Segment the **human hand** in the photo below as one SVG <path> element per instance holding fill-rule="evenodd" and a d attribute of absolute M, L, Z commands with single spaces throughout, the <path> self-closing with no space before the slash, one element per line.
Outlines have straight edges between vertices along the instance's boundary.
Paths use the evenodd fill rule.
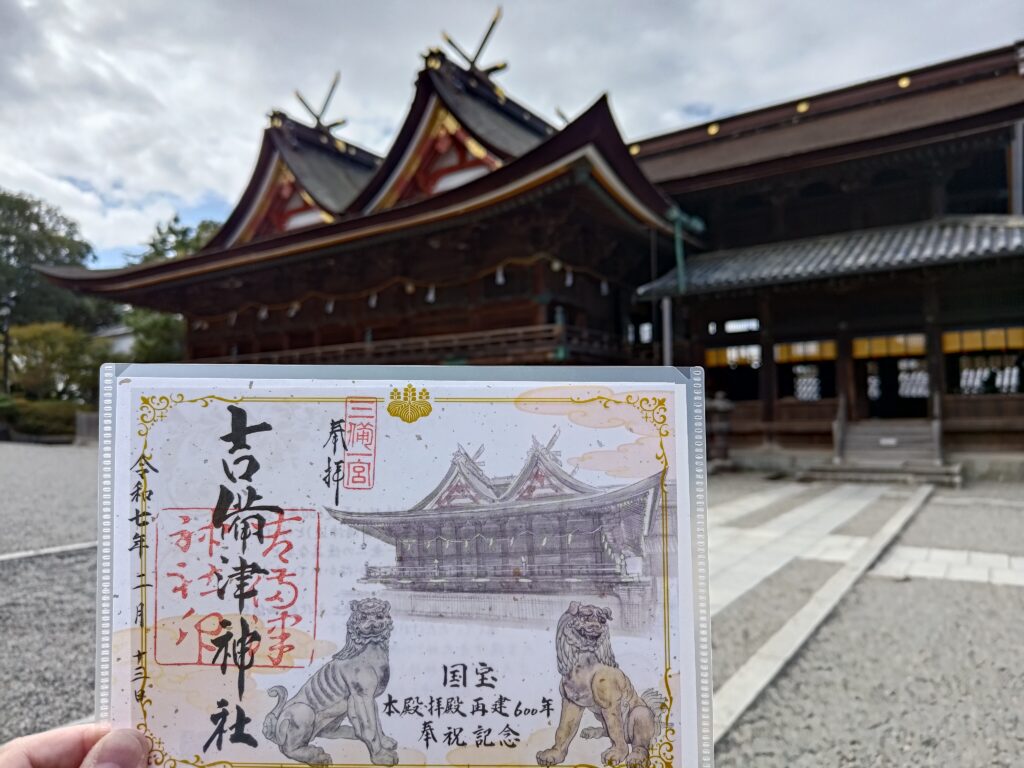
<path fill-rule="evenodd" d="M 129 729 L 111 730 L 108 725 L 88 724 L 66 727 L 15 739 L 0 747 L 0 768 L 143 768 L 147 765 L 149 746 L 147 740 L 140 732 Z"/>

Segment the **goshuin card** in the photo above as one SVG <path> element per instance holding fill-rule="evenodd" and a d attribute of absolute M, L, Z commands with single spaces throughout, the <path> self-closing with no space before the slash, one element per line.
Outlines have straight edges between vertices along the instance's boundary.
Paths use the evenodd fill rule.
<path fill-rule="evenodd" d="M 712 763 L 710 651 L 705 552 L 703 383 L 701 369 L 605 368 L 260 367 L 107 365 L 101 373 L 99 717 L 147 734 L 152 765 L 247 768 L 295 764 L 347 766 L 598 766 L 709 767 Z"/>

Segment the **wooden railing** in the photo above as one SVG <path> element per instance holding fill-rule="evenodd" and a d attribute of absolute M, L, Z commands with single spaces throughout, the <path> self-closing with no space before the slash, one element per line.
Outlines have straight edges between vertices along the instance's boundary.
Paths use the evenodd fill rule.
<path fill-rule="evenodd" d="M 627 573 L 615 565 L 566 563 L 558 564 L 534 564 L 524 563 L 519 565 L 505 564 L 440 564 L 436 566 L 366 566 L 365 579 L 376 581 L 389 581 L 403 579 L 426 581 L 431 579 L 514 578 L 540 579 L 545 578 L 585 578 L 591 580 L 610 579 L 618 581 L 640 581 L 640 575 Z"/>
<path fill-rule="evenodd" d="M 627 357 L 625 346 L 619 337 L 588 329 L 549 324 L 478 332 L 426 336 L 322 346 L 306 348 L 204 358 L 192 362 L 301 364 L 308 363 L 446 363 L 475 361 L 500 362 L 557 362 L 582 359 L 595 361 L 624 362 Z"/>

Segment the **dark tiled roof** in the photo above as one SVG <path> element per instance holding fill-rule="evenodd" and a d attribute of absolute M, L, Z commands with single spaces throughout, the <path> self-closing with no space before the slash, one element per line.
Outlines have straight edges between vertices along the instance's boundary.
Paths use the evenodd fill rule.
<path fill-rule="evenodd" d="M 339 215 L 356 196 L 376 170 L 380 163 L 379 157 L 357 146 L 334 139 L 325 132 L 310 128 L 279 113 L 279 124 L 270 129 L 274 142 L 284 161 L 299 183 L 319 205 L 332 214 Z"/>
<path fill-rule="evenodd" d="M 425 69 L 437 94 L 464 127 L 490 149 L 507 158 L 519 157 L 555 133 L 555 129 L 536 114 L 503 94 L 492 82 L 458 66 L 438 52 L 432 52 L 431 57 L 438 62 L 437 68 Z"/>
<path fill-rule="evenodd" d="M 897 226 L 848 232 L 813 238 L 760 245 L 695 255 L 686 259 L 686 294 L 693 294 L 928 266 L 938 266 L 999 257 L 1024 255 L 1024 217 L 1000 215 L 971 215 L 949 217 Z M 655 298 L 678 294 L 675 269 L 637 290 L 640 298 Z"/>
<path fill-rule="evenodd" d="M 968 126 L 1001 126 L 1024 115 L 1023 43 L 1019 43 L 841 88 L 715 120 L 639 141 L 639 162 L 654 183 L 673 183 L 672 193 L 724 184 L 794 168 L 810 155 L 838 159 L 864 156 L 865 150 L 875 154 L 884 147 L 905 145 L 912 135 L 917 140 L 933 140 L 938 135 L 955 135 Z"/>
<path fill-rule="evenodd" d="M 357 248 L 397 233 L 421 232 L 439 222 L 466 223 L 474 217 L 500 213 L 511 206 L 526 204 L 546 187 L 553 190 L 576 184 L 591 198 L 622 217 L 621 222 L 637 237 L 646 238 L 650 227 L 671 235 L 672 229 L 665 217 L 674 205 L 644 176 L 623 142 L 604 96 L 571 123 L 521 157 L 464 184 L 401 207 L 390 208 L 368 215 L 343 217 L 331 223 L 287 232 L 243 244 L 211 247 L 190 256 L 110 270 L 92 270 L 84 268 L 38 267 L 38 271 L 59 285 L 86 292 L 100 293 L 144 306 L 171 307 L 166 302 L 175 302 L 176 311 L 181 309 L 179 293 L 158 290 L 147 294 L 152 286 L 178 280 L 209 279 L 208 275 L 281 259 L 313 257 L 329 248 Z M 622 197 L 605 192 L 603 185 L 626 192 Z"/>
<path fill-rule="evenodd" d="M 401 166 L 427 115 L 432 99 L 438 99 L 472 137 L 506 163 L 527 153 L 559 132 L 534 113 L 508 97 L 483 73 L 464 69 L 451 61 L 440 50 L 432 49 L 424 55 L 425 65 L 417 77 L 414 98 L 396 137 L 375 174 L 350 204 L 348 210 L 351 215 L 365 213 L 381 191 L 390 183 L 396 170 Z"/>

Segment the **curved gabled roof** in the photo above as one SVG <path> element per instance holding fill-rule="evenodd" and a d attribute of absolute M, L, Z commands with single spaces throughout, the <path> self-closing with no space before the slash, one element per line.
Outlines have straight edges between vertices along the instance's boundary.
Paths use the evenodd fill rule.
<path fill-rule="evenodd" d="M 583 482 L 564 470 L 549 448 L 539 443 L 535 440 L 524 465 L 502 494 L 499 501 L 506 502 L 524 501 L 535 498 L 545 498 L 583 496 L 601 493 L 600 489 Z M 544 493 L 535 497 L 538 481 L 544 484 Z"/>
<path fill-rule="evenodd" d="M 325 507 L 333 518 L 375 537 L 393 543 L 390 532 L 405 525 L 434 521 L 450 515 L 462 520 L 479 519 L 484 522 L 494 522 L 496 514 L 511 516 L 528 515 L 546 516 L 571 510 L 600 507 L 613 509 L 619 514 L 639 514 L 638 536 L 647 535 L 655 506 L 660 497 L 661 476 L 659 472 L 628 485 L 605 489 L 598 489 L 593 493 L 567 497 L 563 496 L 505 502 L 492 502 L 445 510 L 415 509 L 367 512 Z"/>
<path fill-rule="evenodd" d="M 411 508 L 415 510 L 432 509 L 442 507 L 455 495 L 469 505 L 496 501 L 498 497 L 492 481 L 483 471 L 474 458 L 469 456 L 460 445 L 454 456 L 448 471 L 437 487 Z"/>
<path fill-rule="evenodd" d="M 381 162 L 381 158 L 362 148 L 335 138 L 324 131 L 309 127 L 292 119 L 282 112 L 276 111 L 270 115 L 271 123 L 265 130 L 256 163 L 248 184 L 235 208 L 220 229 L 201 251 L 210 251 L 230 246 L 256 215 L 263 197 L 272 181 L 279 162 L 284 164 L 299 186 L 322 211 L 333 217 L 340 215 L 374 174 Z"/>
<path fill-rule="evenodd" d="M 517 157 L 532 149 L 555 133 L 556 129 L 535 113 L 507 96 L 490 79 L 459 67 L 437 50 L 427 56 L 427 68 L 423 71 L 437 95 L 463 126 L 483 145 L 504 159 Z"/>
<path fill-rule="evenodd" d="M 340 215 L 375 172 L 381 161 L 380 157 L 358 146 L 335 138 L 324 131 L 311 128 L 284 116 L 280 124 L 270 128 L 275 146 L 298 181 L 320 206 L 333 215 Z"/>
<path fill-rule="evenodd" d="M 153 307 L 157 303 L 146 301 L 143 293 L 152 287 L 180 281 L 202 279 L 243 266 L 295 257 L 325 249 L 370 242 L 376 238 L 496 210 L 543 187 L 567 183 L 585 185 L 605 206 L 638 231 L 652 228 L 668 234 L 673 230 L 666 217 L 676 207 L 643 174 L 622 140 L 604 96 L 570 124 L 524 155 L 487 174 L 452 189 L 406 205 L 363 216 L 349 216 L 332 223 L 228 247 L 211 246 L 191 256 L 113 270 L 38 268 L 57 284 Z"/>
<path fill-rule="evenodd" d="M 413 100 L 396 138 L 377 171 L 348 206 L 348 212 L 353 215 L 369 212 L 381 193 L 399 173 L 430 118 L 435 105 L 442 105 L 476 141 L 502 161 L 506 162 L 527 153 L 556 133 L 556 129 L 532 111 L 510 98 L 486 77 L 459 67 L 438 50 L 432 50 L 425 55 L 425 67 L 418 75 Z"/>

